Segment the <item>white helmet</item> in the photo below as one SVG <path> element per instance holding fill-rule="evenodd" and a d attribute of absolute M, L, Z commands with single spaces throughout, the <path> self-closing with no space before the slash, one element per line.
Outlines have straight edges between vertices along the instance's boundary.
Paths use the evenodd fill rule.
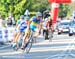
<path fill-rule="evenodd" d="M 37 12 L 36 15 L 37 16 L 43 17 L 42 16 L 41 12 Z"/>

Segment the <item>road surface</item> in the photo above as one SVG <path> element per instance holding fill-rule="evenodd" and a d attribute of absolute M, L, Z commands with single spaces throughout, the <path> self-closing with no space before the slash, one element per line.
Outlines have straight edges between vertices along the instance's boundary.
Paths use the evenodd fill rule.
<path fill-rule="evenodd" d="M 23 52 L 19 50 L 20 51 L 15 51 L 9 46 L 11 45 L 5 45 L 0 47 L 0 59 L 75 59 L 75 36 L 73 36 L 69 37 L 68 34 L 65 34 L 57 35 L 57 33 L 55 33 L 53 38 L 51 42 L 48 41 L 50 40 L 44 40 L 42 35 L 41 35 L 37 38 L 37 42 L 33 44 L 32 49 L 31 48 L 30 53 L 26 54 L 25 51 L 23 54 Z"/>

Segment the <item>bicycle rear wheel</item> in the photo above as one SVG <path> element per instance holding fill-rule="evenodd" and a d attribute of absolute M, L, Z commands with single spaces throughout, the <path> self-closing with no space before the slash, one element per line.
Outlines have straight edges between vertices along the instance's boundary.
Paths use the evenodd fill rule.
<path fill-rule="evenodd" d="M 45 31 L 44 36 L 45 41 L 47 39 L 48 39 Z"/>
<path fill-rule="evenodd" d="M 53 35 L 53 31 L 50 29 L 48 34 L 49 40 L 50 41 L 52 41 Z"/>

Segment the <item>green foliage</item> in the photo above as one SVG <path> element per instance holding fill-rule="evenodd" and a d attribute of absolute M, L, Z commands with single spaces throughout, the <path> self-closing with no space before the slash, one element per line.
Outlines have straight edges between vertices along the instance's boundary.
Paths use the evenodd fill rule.
<path fill-rule="evenodd" d="M 49 4 L 47 0 L 32 0 L 32 5 L 33 3 L 32 8 L 33 6 L 32 10 L 39 11 L 43 12 L 44 11 L 47 9 L 49 9 L 50 5 L 50 2 Z"/>
<path fill-rule="evenodd" d="M 67 14 L 71 14 L 71 7 L 67 4 L 60 4 L 59 11 L 59 17 L 65 17 L 69 15 Z"/>
<path fill-rule="evenodd" d="M 47 9 L 51 9 L 51 4 L 47 2 L 49 1 L 46 0 L 0 0 L 0 12 L 4 18 L 8 16 L 10 15 L 8 14 L 12 13 L 14 16 L 16 20 L 20 17 L 20 15 L 24 14 L 25 10 L 27 9 L 31 12 L 35 12 L 40 11 L 42 12 L 46 10 Z M 59 9 L 60 8 L 59 12 L 59 16 L 61 17 L 64 16 L 68 16 L 66 15 L 70 14 L 70 7 L 66 4 L 60 4 L 60 5 Z M 30 15 L 35 15 L 33 13 Z"/>
<path fill-rule="evenodd" d="M 25 10 L 30 7 L 31 3 L 31 0 L 1 0 L 0 3 L 0 11 L 1 15 L 5 18 L 6 17 L 10 15 L 8 14 L 12 13 L 14 16 L 16 20 L 18 19 L 20 15 L 24 14 Z"/>

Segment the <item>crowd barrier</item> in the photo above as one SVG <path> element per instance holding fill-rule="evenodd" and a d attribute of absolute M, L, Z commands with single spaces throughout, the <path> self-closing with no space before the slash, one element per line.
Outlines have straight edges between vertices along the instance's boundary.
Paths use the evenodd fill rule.
<path fill-rule="evenodd" d="M 15 27 L 0 27 L 0 42 L 5 42 L 12 41 L 13 37 L 14 37 Z"/>

